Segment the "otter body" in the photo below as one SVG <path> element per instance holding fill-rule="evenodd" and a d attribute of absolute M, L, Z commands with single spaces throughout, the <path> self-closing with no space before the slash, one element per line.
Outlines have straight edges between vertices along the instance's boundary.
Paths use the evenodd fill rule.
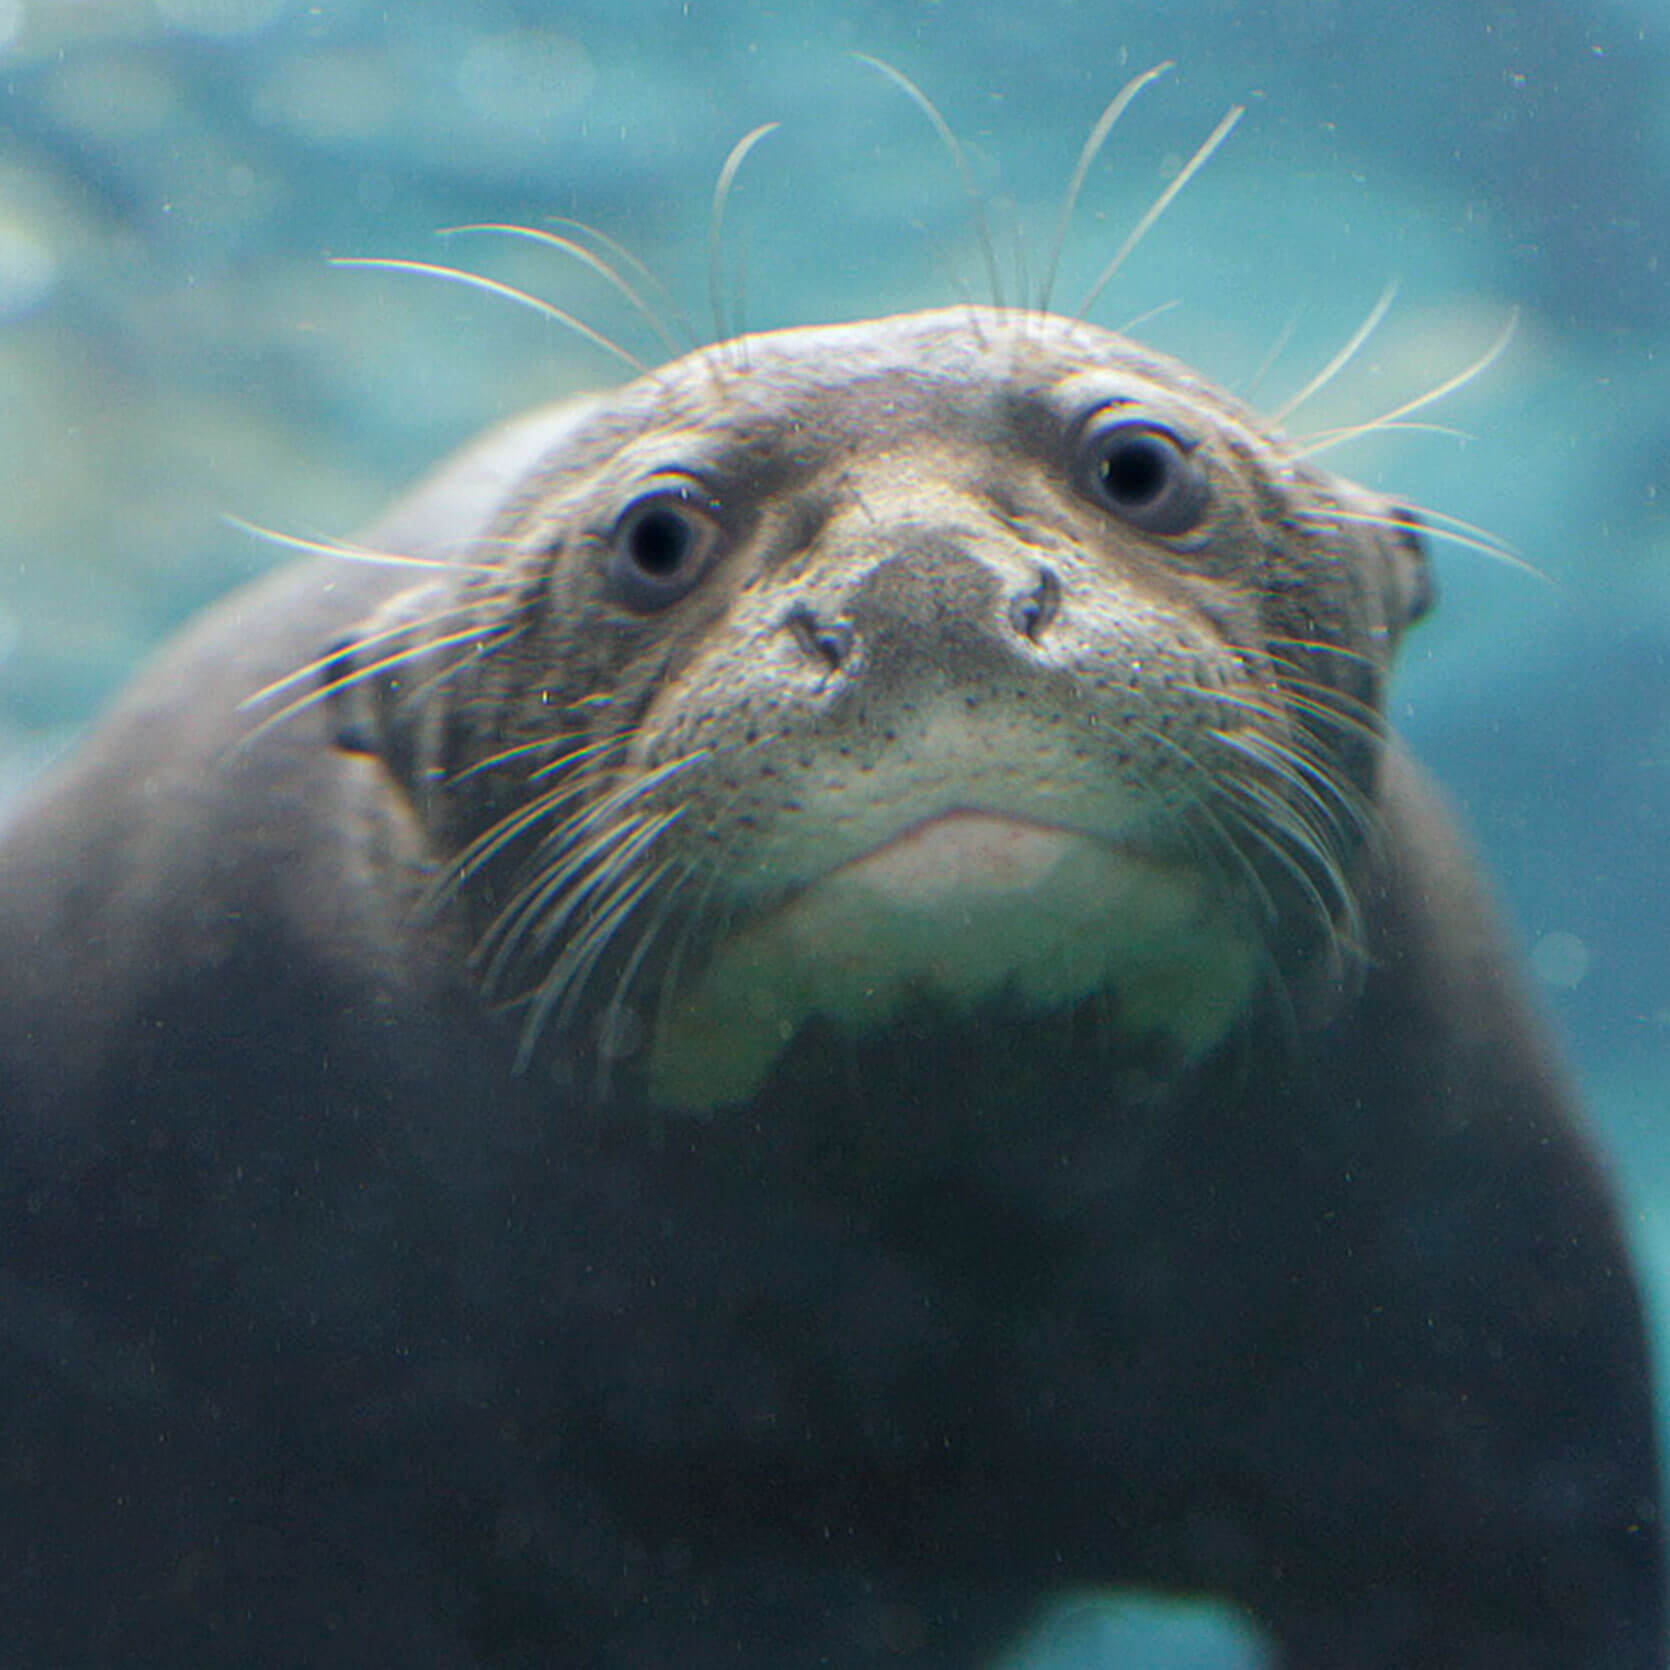
<path fill-rule="evenodd" d="M 185 633 L 0 837 L 1 1533 L 6 1665 L 979 1665 L 1013 1640 L 1052 1593 L 1122 1585 L 1226 1597 L 1256 1619 L 1285 1670 L 1650 1670 L 1664 1664 L 1655 1462 L 1641 1311 L 1605 1186 L 1447 817 L 1381 723 L 1392 649 L 1429 594 L 1413 518 L 1308 466 L 1207 384 L 1105 332 L 1044 317 L 965 309 L 733 342 L 484 440 L 390 513 L 366 544 L 438 567 L 312 560 L 234 596 Z"/>

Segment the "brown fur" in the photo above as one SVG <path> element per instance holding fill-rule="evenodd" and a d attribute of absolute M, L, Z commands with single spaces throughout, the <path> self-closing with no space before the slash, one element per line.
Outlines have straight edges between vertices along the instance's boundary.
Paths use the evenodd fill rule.
<path fill-rule="evenodd" d="M 0 1130 L 6 1266 L 0 1294 L 0 1521 L 12 1650 L 23 1664 L 977 1664 L 1053 1590 L 1120 1583 L 1224 1595 L 1258 1618 L 1291 1670 L 1571 1670 L 1664 1665 L 1651 1403 L 1635 1286 L 1569 1095 L 1442 809 L 1379 723 L 1392 649 L 1426 594 L 1418 538 L 1397 509 L 1292 461 L 1276 438 L 1192 376 L 1086 326 L 964 310 L 741 343 L 487 438 L 372 531 L 380 549 L 461 560 L 444 574 L 316 560 L 230 599 L 185 634 L 7 828 L 0 850 Z M 955 997 L 927 961 L 880 1011 L 840 1010 L 789 929 L 876 851 L 968 805 L 1031 828 L 1064 822 L 1114 884 L 1151 875 L 1199 912 L 1202 940 L 1174 969 L 1113 950 L 1102 987 L 1046 1006 L 1006 986 Z M 1074 438 L 1120 399 L 1184 437 L 1204 496 L 1156 532 L 1087 496 Z M 676 504 L 714 539 L 689 587 L 646 607 L 643 576 L 612 570 L 646 479 L 702 483 Z M 689 1062 L 763 944 L 806 990 L 735 1078 Z M 251 737 L 246 698 L 323 656 L 327 694 Z M 1244 948 L 1227 1010 L 1198 994 Z M 840 910 L 814 918 L 821 956 L 842 948 Z"/>

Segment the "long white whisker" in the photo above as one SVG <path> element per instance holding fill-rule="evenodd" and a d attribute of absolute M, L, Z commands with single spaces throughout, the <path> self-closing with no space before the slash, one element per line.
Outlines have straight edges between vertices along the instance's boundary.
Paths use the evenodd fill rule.
<path fill-rule="evenodd" d="M 423 557 L 383 550 L 349 541 L 327 538 L 314 539 L 269 528 L 229 512 L 222 512 L 220 520 L 240 532 L 291 551 L 387 567 L 407 567 L 428 570 L 485 574 L 496 572 L 494 565 L 470 563 L 448 557 Z"/>
<path fill-rule="evenodd" d="M 1446 526 L 1441 519 L 1435 518 L 1423 529 L 1431 538 L 1482 554 L 1546 583 L 1554 583 L 1551 576 L 1507 547 L 1497 542 L 1481 530 L 1476 534 L 1457 530 L 1467 524 Z M 1310 507 L 1305 514 L 1309 517 L 1334 523 L 1396 528 L 1404 525 L 1395 518 L 1370 512 L 1354 512 L 1342 508 Z M 1430 514 L 1422 510 L 1423 517 Z"/>
<path fill-rule="evenodd" d="M 241 750 L 269 732 L 341 692 L 356 687 L 410 661 L 425 657 L 434 650 L 469 645 L 491 649 L 511 635 L 515 629 L 501 629 L 496 641 L 476 625 L 462 631 L 422 640 L 311 690 L 265 717 L 240 738 L 237 747 Z M 273 692 L 294 684 L 298 675 L 291 675 L 240 703 L 240 708 L 249 708 Z M 464 655 L 437 674 L 424 688 L 432 688 L 442 677 L 450 677 L 473 658 Z M 327 666 L 340 656 L 331 656 L 322 663 Z M 384 638 L 401 635 L 392 632 Z"/>
<path fill-rule="evenodd" d="M 467 611 L 467 605 L 449 605 L 415 621 L 403 620 L 382 631 L 353 638 L 351 645 L 335 647 L 306 664 L 266 685 L 241 700 L 238 705 L 239 711 L 252 709 L 285 692 L 304 684 L 311 684 L 327 669 L 342 659 L 348 647 L 357 650 L 379 646 L 406 637 L 414 628 L 432 626 Z M 312 699 L 340 686 L 334 681 L 322 689 L 309 689 L 308 698 Z M 412 653 L 425 646 L 413 646 Z"/>
<path fill-rule="evenodd" d="M 669 354 L 675 355 L 680 351 L 677 342 L 642 296 L 621 274 L 615 266 L 576 240 L 557 233 L 513 223 L 469 223 L 444 229 L 442 236 L 485 233 L 527 240 L 566 255 L 594 272 L 612 287 L 648 325 Z"/>
<path fill-rule="evenodd" d="M 969 207 L 970 216 L 985 264 L 991 301 L 994 306 L 1003 307 L 1003 291 L 983 198 L 976 184 L 965 151 L 939 110 L 915 82 L 886 61 L 862 52 L 854 52 L 852 56 L 882 74 L 907 96 L 929 121 L 957 170 Z"/>
<path fill-rule="evenodd" d="M 1085 293 L 1075 311 L 1075 317 L 1082 319 L 1123 264 L 1170 205 L 1221 145 L 1245 113 L 1245 106 L 1235 106 L 1228 111 L 1189 160 L 1149 207 Z"/>
<path fill-rule="evenodd" d="M 1387 285 L 1368 314 L 1342 346 L 1317 374 L 1269 417 L 1272 423 L 1281 424 L 1331 381 L 1356 354 L 1383 320 L 1393 304 L 1399 287 L 1397 279 L 1393 279 Z"/>
<path fill-rule="evenodd" d="M 1294 308 L 1277 334 L 1271 346 L 1241 391 L 1242 397 L 1250 402 L 1255 398 L 1258 389 L 1270 373 L 1291 341 L 1306 310 L 1302 304 Z"/>
<path fill-rule="evenodd" d="M 1483 373 L 1504 353 L 1517 329 L 1518 313 L 1516 308 L 1492 344 L 1473 362 L 1432 389 L 1381 414 L 1358 428 L 1370 428 L 1399 421 L 1447 397 Z M 1351 436 L 1326 440 L 1305 449 L 1306 456 L 1315 455 Z"/>
<path fill-rule="evenodd" d="M 1450 425 L 1421 421 L 1375 419 L 1360 423 L 1329 428 L 1308 433 L 1289 449 L 1289 456 L 1296 460 L 1304 459 L 1316 451 L 1352 440 L 1391 432 L 1432 434 L 1464 442 L 1474 441 L 1478 438 L 1469 432 Z"/>
<path fill-rule="evenodd" d="M 760 142 L 779 128 L 778 122 L 760 124 L 743 136 L 732 148 L 720 170 L 713 195 L 708 234 L 709 287 L 712 316 L 717 342 L 724 343 L 730 336 L 724 304 L 722 262 L 722 240 L 724 215 L 736 177 L 745 159 Z"/>
<path fill-rule="evenodd" d="M 1153 320 L 1177 309 L 1181 304 L 1179 299 L 1174 298 L 1149 308 L 1118 325 L 1115 334 L 1130 337 Z"/>
<path fill-rule="evenodd" d="M 1132 78 L 1105 107 L 1082 147 L 1064 196 L 1038 299 L 1038 310 L 1047 312 L 1070 223 L 1087 174 L 1114 127 L 1139 93 L 1175 66 L 1169 59 Z"/>
<path fill-rule="evenodd" d="M 566 227 L 590 239 L 603 250 L 616 267 L 630 269 L 644 284 L 656 291 L 660 302 L 691 347 L 699 345 L 700 338 L 690 319 L 682 310 L 664 282 L 631 250 L 596 227 L 572 217 L 548 216 L 551 225 Z"/>
<path fill-rule="evenodd" d="M 332 266 L 398 271 L 440 278 L 484 293 L 513 301 L 570 330 L 642 374 L 649 369 L 646 363 L 573 315 L 523 290 L 479 274 L 438 264 L 397 258 L 359 257 L 330 257 Z"/>

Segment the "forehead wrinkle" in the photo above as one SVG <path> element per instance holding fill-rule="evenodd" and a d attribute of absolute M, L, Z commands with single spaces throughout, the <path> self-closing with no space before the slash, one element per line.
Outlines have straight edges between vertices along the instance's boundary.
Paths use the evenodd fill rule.
<path fill-rule="evenodd" d="M 1163 363 L 1092 327 L 1049 320 L 1050 329 L 1020 328 L 1007 316 L 982 317 L 975 333 L 964 308 L 951 311 L 848 326 L 811 327 L 753 337 L 745 362 L 706 351 L 657 369 L 602 401 L 589 430 L 593 448 L 617 448 L 633 439 L 697 428 L 720 444 L 792 447 L 796 427 L 845 443 L 887 428 L 932 422 L 972 432 L 984 442 L 1000 427 L 992 421 L 994 402 L 1001 398 L 1017 411 L 1058 401 L 1060 388 L 1085 370 L 1086 361 L 1117 379 L 1122 370 L 1151 389 L 1168 374 Z"/>

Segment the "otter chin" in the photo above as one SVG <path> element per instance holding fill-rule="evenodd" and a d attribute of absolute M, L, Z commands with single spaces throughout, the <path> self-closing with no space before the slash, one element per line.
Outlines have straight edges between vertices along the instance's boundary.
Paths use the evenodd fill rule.
<path fill-rule="evenodd" d="M 1240 1613 L 1285 1670 L 1665 1670 L 1665 1619 L 1652 1391 L 1639 1297 L 1609 1183 L 1463 838 L 1386 720 L 1396 650 L 1435 597 L 1419 515 L 1337 476 L 1195 372 L 1080 320 L 962 307 L 733 340 L 487 434 L 397 503 L 343 561 L 317 557 L 234 595 L 189 628 L 8 822 L 0 841 L 0 1555 L 9 1654 L 25 1664 L 596 1666 L 996 1663 L 1058 1594 L 1127 1588 L 1215 1598 Z"/>
<path fill-rule="evenodd" d="M 992 813 L 958 810 L 931 816 L 810 885 L 722 943 L 695 982 L 678 992 L 652 1037 L 649 1087 L 656 1103 L 695 1110 L 740 1101 L 756 1090 L 777 1056 L 813 1015 L 852 1035 L 881 1032 L 910 1008 L 928 1004 L 962 1015 L 999 1001 L 1035 1014 L 1058 1012 L 1098 993 L 1110 999 L 1105 1025 L 1131 1035 L 1165 1034 L 1182 1060 L 1193 1059 L 1217 1042 L 1248 1003 L 1261 968 L 1258 945 L 1214 907 L 1202 878 L 1185 866 L 1146 858 L 1102 838 Z"/>

